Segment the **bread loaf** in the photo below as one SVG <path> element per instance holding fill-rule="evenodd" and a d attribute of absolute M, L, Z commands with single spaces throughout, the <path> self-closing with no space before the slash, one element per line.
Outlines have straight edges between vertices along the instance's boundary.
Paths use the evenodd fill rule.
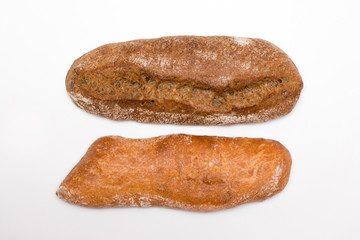
<path fill-rule="evenodd" d="M 298 99 L 303 85 L 302 80 L 296 67 L 287 55 L 276 46 L 266 41 L 258 39 L 218 36 L 205 37 L 195 36 L 176 36 L 155 39 L 139 40 L 104 45 L 87 53 L 75 61 L 68 72 L 66 79 L 67 90 L 74 103 L 79 107 L 91 113 L 115 120 L 134 120 L 140 122 L 204 125 L 226 125 L 240 123 L 262 122 L 285 115 L 291 111 Z"/>
<path fill-rule="evenodd" d="M 70 203 L 88 207 L 142 207 L 159 206 L 196 211 L 214 211 L 233 207 L 243 203 L 257 201 L 266 199 L 281 191 L 288 182 L 291 165 L 291 158 L 287 149 L 278 142 L 272 140 L 243 138 L 235 138 L 208 136 L 198 136 L 178 134 L 145 139 L 130 139 L 112 136 L 101 138 L 91 145 L 86 154 L 67 176 L 60 186 L 57 192 L 58 197 Z"/>

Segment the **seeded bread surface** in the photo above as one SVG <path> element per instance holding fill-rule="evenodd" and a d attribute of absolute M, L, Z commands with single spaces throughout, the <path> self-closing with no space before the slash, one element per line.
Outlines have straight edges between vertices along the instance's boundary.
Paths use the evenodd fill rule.
<path fill-rule="evenodd" d="M 206 37 L 188 36 L 176 36 L 109 44 L 100 47 L 84 55 L 75 61 L 69 70 L 66 80 L 67 91 L 76 105 L 91 113 L 116 120 L 133 120 L 142 122 L 207 125 L 225 125 L 239 123 L 261 122 L 285 115 L 291 111 L 298 100 L 303 84 L 297 68 L 286 54 L 274 45 L 266 41 L 259 39 L 242 38 L 219 36 Z"/>

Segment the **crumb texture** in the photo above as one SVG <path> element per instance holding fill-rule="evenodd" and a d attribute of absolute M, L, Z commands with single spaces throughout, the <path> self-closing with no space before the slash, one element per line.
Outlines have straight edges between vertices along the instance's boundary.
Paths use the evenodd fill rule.
<path fill-rule="evenodd" d="M 100 138 L 91 146 L 85 155 L 64 180 L 57 191 L 58 197 L 70 203 L 90 207 L 143 207 L 160 206 L 195 211 L 214 211 L 234 207 L 243 203 L 264 200 L 281 191 L 287 183 L 289 177 L 291 165 L 291 158 L 287 149 L 277 142 L 272 140 L 243 138 L 234 138 L 207 136 L 197 136 L 180 134 L 144 139 L 130 139 L 112 136 Z"/>
<path fill-rule="evenodd" d="M 287 55 L 274 45 L 261 39 L 239 38 L 220 36 L 207 37 L 187 36 L 176 36 L 109 44 L 100 47 L 84 55 L 75 61 L 68 73 L 66 81 L 67 90 L 77 106 L 89 112 L 116 120 L 134 120 L 142 122 L 151 122 L 185 124 L 217 124 L 221 125 L 252 122 L 266 121 L 289 113 L 297 102 L 302 88 L 302 81 L 296 67 Z M 94 106 L 89 106 L 85 103 L 75 102 L 76 99 L 91 101 Z M 231 120 L 222 123 L 217 116 L 224 116 Z M 172 121 L 158 118 L 170 114 Z M 113 114 L 103 110 L 104 103 Z"/>

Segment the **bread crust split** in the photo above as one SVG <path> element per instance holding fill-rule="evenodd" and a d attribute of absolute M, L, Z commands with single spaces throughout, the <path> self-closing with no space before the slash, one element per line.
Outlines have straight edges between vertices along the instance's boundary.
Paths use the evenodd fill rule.
<path fill-rule="evenodd" d="M 134 120 L 140 122 L 197 125 L 226 125 L 242 123 L 264 122 L 288 114 L 296 104 L 303 86 L 301 77 L 295 65 L 285 53 L 273 44 L 261 39 L 220 36 L 173 36 L 154 39 L 145 39 L 104 45 L 85 54 L 75 61 L 69 70 L 66 79 L 66 88 L 73 102 L 79 107 L 90 113 L 116 120 Z"/>
<path fill-rule="evenodd" d="M 218 137 L 214 136 L 199 136 L 179 134 L 143 139 L 132 139 L 115 136 L 102 137 L 94 142 L 84 156 L 63 181 L 56 193 L 58 197 L 70 203 L 82 206 L 99 208 L 108 207 L 146 207 L 157 206 L 195 211 L 213 211 L 230 208 L 244 203 L 264 200 L 281 191 L 288 182 L 291 166 L 291 159 L 289 151 L 277 141 L 263 139 Z"/>

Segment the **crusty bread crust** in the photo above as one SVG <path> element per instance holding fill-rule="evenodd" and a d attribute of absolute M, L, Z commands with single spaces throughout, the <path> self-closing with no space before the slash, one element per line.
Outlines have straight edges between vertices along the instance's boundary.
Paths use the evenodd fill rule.
<path fill-rule="evenodd" d="M 100 138 L 91 146 L 85 155 L 67 176 L 60 186 L 57 192 L 58 197 L 70 203 L 88 207 L 141 207 L 160 206 L 195 211 L 214 211 L 234 207 L 244 203 L 263 200 L 268 198 L 281 191 L 288 182 L 291 166 L 291 158 L 287 149 L 278 142 L 264 139 L 238 138 L 177 134 L 145 139 L 130 139 L 112 136 Z"/>
<path fill-rule="evenodd" d="M 298 99 L 303 85 L 302 80 L 296 67 L 288 56 L 276 46 L 266 41 L 259 39 L 228 37 L 224 36 L 201 37 L 197 36 L 176 36 L 154 39 L 138 40 L 104 45 L 84 55 L 75 61 L 68 72 L 66 80 L 67 91 L 76 105 L 91 113 L 116 120 L 133 120 L 141 122 L 206 125 L 226 125 L 240 123 L 262 122 L 288 114 L 292 110 Z"/>

